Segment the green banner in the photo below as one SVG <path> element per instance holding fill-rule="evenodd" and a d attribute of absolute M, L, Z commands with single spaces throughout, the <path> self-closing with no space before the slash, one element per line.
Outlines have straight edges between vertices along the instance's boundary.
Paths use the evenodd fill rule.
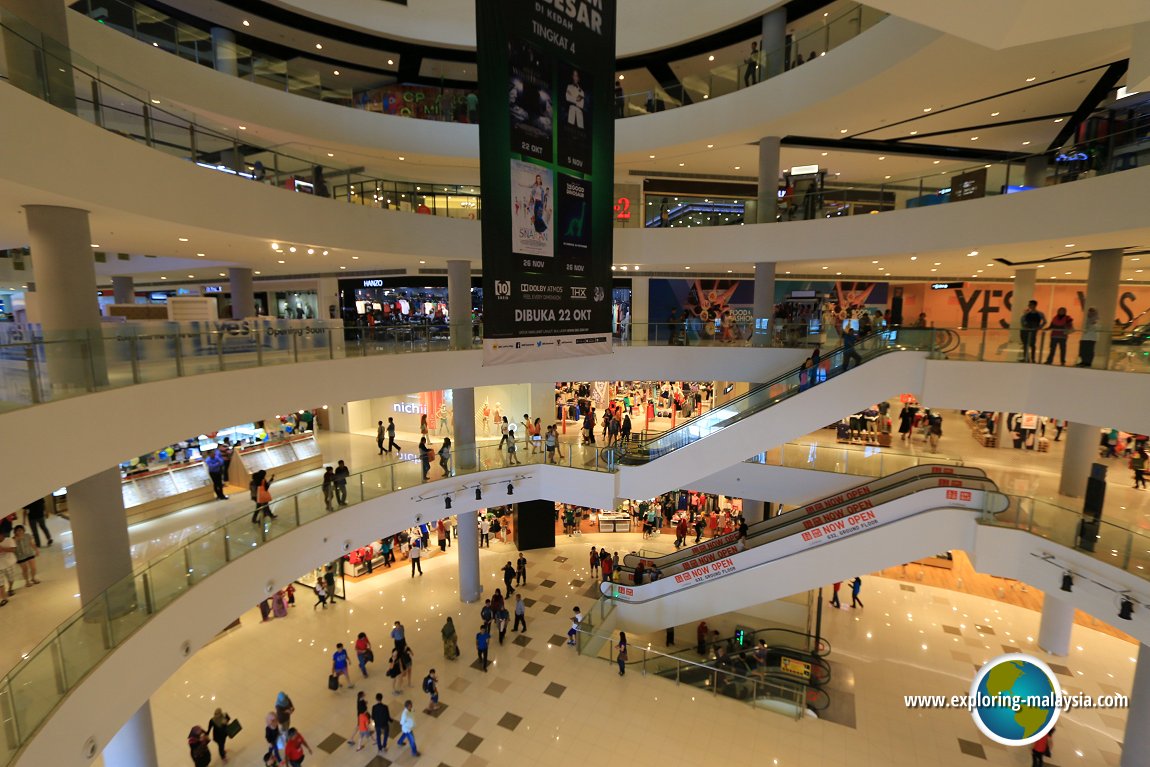
<path fill-rule="evenodd" d="M 484 365 L 611 352 L 611 289 L 614 132 L 615 0 L 477 0 L 481 182 L 484 192 L 482 234 L 484 305 Z"/>

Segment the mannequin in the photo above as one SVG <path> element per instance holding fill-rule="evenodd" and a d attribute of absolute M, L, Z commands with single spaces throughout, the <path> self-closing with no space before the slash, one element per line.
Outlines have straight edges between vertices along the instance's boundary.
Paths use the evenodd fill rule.
<path fill-rule="evenodd" d="M 437 414 L 438 421 L 437 426 L 437 434 L 441 436 L 450 434 L 449 428 L 448 409 L 446 404 L 442 403 L 439 408 Z"/>

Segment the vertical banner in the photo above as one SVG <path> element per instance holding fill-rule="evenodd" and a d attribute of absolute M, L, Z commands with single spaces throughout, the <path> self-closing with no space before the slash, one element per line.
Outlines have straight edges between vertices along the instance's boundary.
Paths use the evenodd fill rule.
<path fill-rule="evenodd" d="M 615 59 L 615 0 L 476 0 L 479 82 L 481 182 L 483 187 L 482 250 L 484 318 L 483 364 L 488 365 L 610 353 L 614 127 L 612 107 Z"/>

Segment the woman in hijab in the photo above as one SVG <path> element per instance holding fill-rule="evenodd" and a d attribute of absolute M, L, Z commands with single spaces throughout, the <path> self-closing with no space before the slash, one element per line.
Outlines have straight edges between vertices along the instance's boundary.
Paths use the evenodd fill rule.
<path fill-rule="evenodd" d="M 206 731 L 208 735 L 216 743 L 221 760 L 227 764 L 226 743 L 228 736 L 228 725 L 231 720 L 230 716 L 223 712 L 221 708 L 217 708 L 209 722 Z"/>
<path fill-rule="evenodd" d="M 446 622 L 441 631 L 443 643 L 443 650 L 445 658 L 449 660 L 455 660 L 459 655 L 457 633 L 453 623 L 452 618 L 448 615 Z"/>

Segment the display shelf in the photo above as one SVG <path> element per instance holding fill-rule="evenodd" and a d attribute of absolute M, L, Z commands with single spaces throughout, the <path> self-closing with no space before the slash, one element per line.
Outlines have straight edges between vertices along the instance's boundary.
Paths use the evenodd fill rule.
<path fill-rule="evenodd" d="M 122 497 L 125 510 L 128 516 L 137 521 L 191 506 L 211 499 L 214 495 L 206 467 L 201 461 L 190 464 L 170 467 L 149 473 L 125 478 L 122 482 Z"/>
<path fill-rule="evenodd" d="M 246 487 L 250 485 L 252 474 L 263 469 L 270 474 L 280 478 L 299 474 L 322 466 L 322 455 L 313 433 L 310 432 L 273 443 L 242 447 L 235 451 L 230 469 L 229 480 L 231 484 Z"/>

